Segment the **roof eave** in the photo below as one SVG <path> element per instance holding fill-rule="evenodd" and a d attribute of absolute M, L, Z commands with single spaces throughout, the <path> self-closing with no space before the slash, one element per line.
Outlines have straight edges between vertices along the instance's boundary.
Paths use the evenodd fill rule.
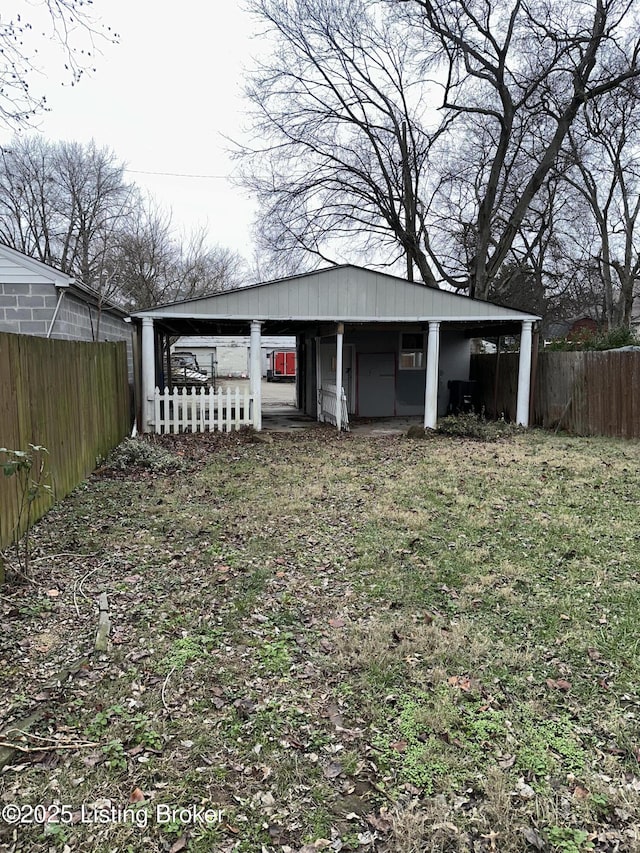
<path fill-rule="evenodd" d="M 542 320 L 540 316 L 515 312 L 509 314 L 463 315 L 435 315 L 385 316 L 381 317 L 324 315 L 313 316 L 260 314 L 252 315 L 213 313 L 195 315 L 182 312 L 170 312 L 152 309 L 130 314 L 133 320 L 148 318 L 156 320 L 171 320 L 221 321 L 250 322 L 254 321 L 269 322 L 288 322 L 311 323 L 315 322 L 373 323 L 481 322 L 529 321 L 536 322 Z"/>

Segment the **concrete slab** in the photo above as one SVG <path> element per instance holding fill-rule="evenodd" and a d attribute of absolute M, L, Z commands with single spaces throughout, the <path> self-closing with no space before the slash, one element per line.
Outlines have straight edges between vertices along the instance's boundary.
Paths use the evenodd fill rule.
<path fill-rule="evenodd" d="M 314 429 L 335 429 L 329 424 L 320 424 L 296 408 L 296 383 L 271 383 L 262 380 L 262 401 L 263 429 L 267 431 L 284 432 L 295 432 Z M 423 426 L 423 416 L 386 418 L 359 418 L 351 416 L 350 431 L 355 434 L 378 436 L 405 434 L 411 425 Z M 249 379 L 219 379 L 218 387 L 249 388 Z"/>
<path fill-rule="evenodd" d="M 336 430 L 332 425 L 319 423 L 294 407 L 279 407 L 263 408 L 263 429 L 267 431 L 288 432 L 317 429 Z M 371 435 L 377 437 L 388 435 L 401 435 L 406 433 L 410 426 L 415 425 L 422 426 L 423 421 L 421 417 L 400 417 L 396 418 L 365 419 L 357 418 L 350 422 L 350 433 L 364 435 Z"/>
<path fill-rule="evenodd" d="M 423 426 L 423 417 L 419 416 L 413 417 L 373 418 L 354 418 L 350 423 L 350 430 L 355 433 L 375 436 L 396 435 L 406 434 L 410 426 Z"/>
<path fill-rule="evenodd" d="M 322 428 L 326 428 L 327 425 L 319 423 L 308 416 L 300 410 L 289 406 L 279 407 L 273 406 L 271 407 L 263 407 L 262 420 L 262 424 L 263 430 L 271 432 L 295 432 Z"/>

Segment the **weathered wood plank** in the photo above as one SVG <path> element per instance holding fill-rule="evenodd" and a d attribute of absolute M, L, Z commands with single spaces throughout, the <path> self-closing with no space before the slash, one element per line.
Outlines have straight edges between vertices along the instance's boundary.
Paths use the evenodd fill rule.
<path fill-rule="evenodd" d="M 640 438 L 640 351 L 612 352 L 541 352 L 538 358 L 533 423 L 546 428 L 561 428 L 577 435 L 602 435 L 615 437 Z M 495 391 L 496 355 L 472 355 L 471 377 L 478 382 L 480 400 L 488 414 L 498 416 L 502 413 L 510 420 L 514 420 L 518 370 L 518 356 L 515 352 L 500 355 L 497 395 Z"/>
<path fill-rule="evenodd" d="M 101 459 L 128 434 L 130 424 L 126 350 L 123 344 L 76 342 L 0 333 L 0 446 L 15 450 L 29 450 L 29 444 L 47 447 L 46 464 L 57 499 L 64 497 L 93 470 Z M 19 511 L 20 496 L 15 477 L 0 476 L 0 548 L 5 548 L 12 541 Z M 53 503 L 52 497 L 43 492 L 33 504 L 33 519 L 40 517 Z M 19 532 L 25 532 L 24 519 Z M 36 466 L 41 457 L 36 454 Z"/>

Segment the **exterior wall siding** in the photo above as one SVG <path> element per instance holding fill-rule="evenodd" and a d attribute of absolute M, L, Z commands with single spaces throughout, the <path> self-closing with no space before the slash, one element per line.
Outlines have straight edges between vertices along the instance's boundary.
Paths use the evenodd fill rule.
<path fill-rule="evenodd" d="M 425 369 L 403 370 L 399 368 L 400 334 L 402 328 L 399 324 L 397 330 L 384 330 L 366 329 L 355 331 L 345 330 L 344 342 L 345 360 L 345 389 L 348 398 L 353 395 L 358 401 L 358 355 L 390 354 L 395 358 L 395 398 L 394 411 L 387 412 L 386 416 L 407 416 L 422 415 L 424 411 L 426 376 Z M 438 387 L 438 417 L 446 415 L 449 402 L 448 380 L 468 380 L 470 367 L 470 340 L 461 332 L 447 329 L 440 332 L 439 382 Z M 335 353 L 335 338 L 324 338 L 321 345 L 322 361 L 322 384 L 336 384 L 335 372 L 332 368 L 332 359 Z M 354 346 L 355 362 L 352 366 L 353 378 L 347 372 L 349 365 L 347 350 L 349 346 Z M 351 381 L 351 390 L 347 385 Z M 355 407 L 357 413 L 357 401 Z"/>
<path fill-rule="evenodd" d="M 447 330 L 441 332 L 441 342 L 439 366 L 438 413 L 439 418 L 447 413 L 450 392 L 448 386 L 448 380 L 457 380 L 468 381 L 470 376 L 471 342 L 463 333 Z"/>
<path fill-rule="evenodd" d="M 509 308 L 469 298 L 452 292 L 430 288 L 385 274 L 351 266 L 342 266 L 268 283 L 261 284 L 143 312 L 155 316 L 193 316 L 244 319 L 304 319 L 364 322 L 376 318 L 416 320 L 423 321 L 428 319 L 451 320 L 468 319 L 517 321 L 536 318 Z"/>

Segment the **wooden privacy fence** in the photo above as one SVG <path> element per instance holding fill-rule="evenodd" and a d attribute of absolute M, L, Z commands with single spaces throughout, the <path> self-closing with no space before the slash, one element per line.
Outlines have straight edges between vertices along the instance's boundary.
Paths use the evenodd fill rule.
<path fill-rule="evenodd" d="M 532 424 L 548 428 L 559 428 L 578 435 L 599 435 L 629 438 L 640 438 L 640 351 L 594 351 L 590 352 L 541 352 L 533 369 L 533 385 Z M 496 355 L 473 355 L 471 365 L 471 378 L 478 382 L 479 398 L 488 414 L 496 416 L 503 414 L 509 421 L 515 418 L 519 355 L 515 353 L 502 353 L 498 360 Z"/>
<path fill-rule="evenodd" d="M 0 332 L 0 447 L 28 452 L 30 444 L 47 447 L 48 454 L 44 454 L 47 482 L 53 487 L 55 499 L 62 499 L 93 470 L 101 459 L 127 435 L 130 429 L 130 400 L 127 373 L 126 347 L 124 343 L 90 343 L 49 339 Z M 5 477 L 0 470 L 0 548 L 6 547 L 13 539 L 20 507 L 20 490 L 16 476 Z M 41 517 L 55 500 L 53 496 L 42 492 L 33 504 L 32 514 L 35 519 Z M 35 463 L 39 466 L 42 454 L 35 454 Z M 6 458 L 0 453 L 0 464 Z"/>
<path fill-rule="evenodd" d="M 154 431 L 161 434 L 168 433 L 219 431 L 229 432 L 253 424 L 253 397 L 248 390 L 241 391 L 237 386 L 235 390 L 219 388 L 217 392 L 213 389 L 204 387 L 178 388 L 171 391 L 166 387 L 163 393 L 156 386 L 154 397 Z"/>

